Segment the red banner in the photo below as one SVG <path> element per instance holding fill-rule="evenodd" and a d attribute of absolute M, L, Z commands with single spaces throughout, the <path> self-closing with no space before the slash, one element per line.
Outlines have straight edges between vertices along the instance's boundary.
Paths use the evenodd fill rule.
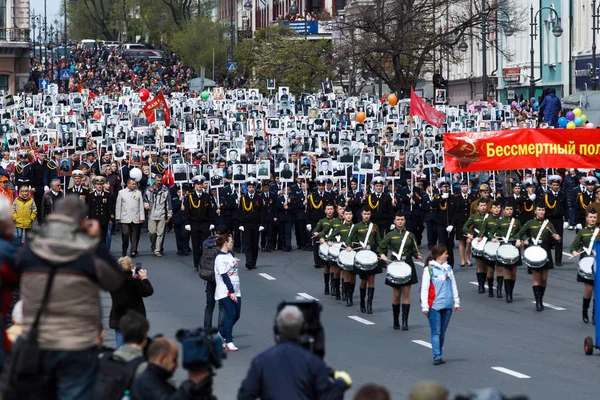
<path fill-rule="evenodd" d="M 444 166 L 446 172 L 470 172 L 496 170 L 510 170 L 530 168 L 600 168 L 600 142 L 598 138 L 598 129 L 579 129 L 575 130 L 561 129 L 515 129 L 499 131 L 450 133 L 444 135 Z"/>
<path fill-rule="evenodd" d="M 164 120 L 167 127 L 171 126 L 170 125 L 170 110 L 165 100 L 162 92 L 155 97 L 147 102 L 142 109 L 149 124 L 155 122 L 155 111 L 159 109 L 164 110 Z"/>
<path fill-rule="evenodd" d="M 432 125 L 438 128 L 444 123 L 446 118 L 445 114 L 437 110 L 433 107 L 428 104 L 415 93 L 413 88 L 411 86 L 410 111 L 410 117 L 416 116 L 421 118 Z"/>

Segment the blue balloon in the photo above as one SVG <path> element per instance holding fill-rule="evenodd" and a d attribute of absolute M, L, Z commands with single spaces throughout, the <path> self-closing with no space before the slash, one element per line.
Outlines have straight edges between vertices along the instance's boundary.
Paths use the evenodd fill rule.
<path fill-rule="evenodd" d="M 578 127 L 582 126 L 584 122 L 582 118 L 578 116 L 576 117 L 575 117 L 573 122 L 574 122 L 577 127 Z"/>
<path fill-rule="evenodd" d="M 559 127 L 562 128 L 566 128 L 567 123 L 569 122 L 567 118 L 565 117 L 560 117 L 558 120 Z"/>
<path fill-rule="evenodd" d="M 539 111 L 539 106 L 538 102 L 535 102 L 533 105 L 534 112 L 535 111 Z"/>

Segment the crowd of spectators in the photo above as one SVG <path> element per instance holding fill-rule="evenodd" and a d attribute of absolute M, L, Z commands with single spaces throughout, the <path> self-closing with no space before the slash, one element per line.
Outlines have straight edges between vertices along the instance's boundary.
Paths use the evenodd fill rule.
<path fill-rule="evenodd" d="M 145 59 L 126 56 L 122 47 L 97 43 L 93 46 L 78 43 L 72 45 L 60 53 L 55 54 L 54 58 L 48 57 L 49 62 L 45 60 L 43 51 L 37 50 L 30 59 L 30 72 L 29 81 L 26 87 L 26 91 L 36 93 L 39 80 L 45 78 L 55 82 L 59 81 L 59 74 L 61 70 L 70 70 L 70 79 L 59 85 L 61 93 L 67 91 L 74 92 L 82 88 L 87 89 L 96 94 L 119 93 L 125 85 L 136 91 L 143 87 L 155 92 L 161 89 L 165 94 L 187 90 L 187 82 L 196 76 L 191 68 L 185 67 L 180 59 L 174 54 L 167 51 L 161 51 L 164 57 L 160 59 Z"/>
<path fill-rule="evenodd" d="M 277 16 L 276 22 L 286 22 L 301 21 L 316 22 L 317 18 L 316 14 L 312 11 L 309 11 L 311 12 L 307 12 L 305 15 L 299 14 L 291 14 L 289 13 L 285 14 L 285 16 L 281 14 Z"/>

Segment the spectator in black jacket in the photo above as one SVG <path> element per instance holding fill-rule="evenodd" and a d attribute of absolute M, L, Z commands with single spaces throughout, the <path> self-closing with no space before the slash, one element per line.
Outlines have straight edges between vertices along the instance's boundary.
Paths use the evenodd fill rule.
<path fill-rule="evenodd" d="M 238 392 L 238 400 L 271 399 L 343 399 L 344 393 L 350 386 L 352 381 L 346 372 L 335 372 L 334 379 L 330 379 L 330 370 L 322 359 L 305 349 L 299 342 L 304 323 L 303 313 L 295 306 L 286 306 L 279 313 L 276 321 L 279 337 L 278 343 L 273 347 L 255 357 L 252 362 L 249 371 Z"/>
<path fill-rule="evenodd" d="M 185 184 L 180 187 L 179 185 L 173 185 L 170 189 L 173 216 L 172 218 L 173 228 L 175 232 L 175 236 L 177 249 L 177 254 L 180 256 L 188 256 L 192 251 L 189 245 L 190 237 L 190 232 L 184 229 L 184 213 L 182 209 L 183 200 L 189 191 L 189 184 Z"/>
<path fill-rule="evenodd" d="M 45 153 L 39 152 L 37 156 L 37 160 L 30 164 L 30 185 L 34 190 L 34 201 L 38 210 L 40 210 L 42 205 L 42 199 L 44 195 L 44 192 L 50 190 L 44 183 L 46 170 L 47 166 L 47 162 L 45 159 Z M 37 220 L 39 225 L 43 223 L 41 212 L 37 212 Z"/>
<path fill-rule="evenodd" d="M 124 342 L 119 327 L 119 321 L 129 310 L 133 310 L 146 317 L 146 310 L 144 305 L 143 298 L 153 295 L 153 288 L 147 277 L 147 271 L 143 269 L 133 271 L 132 261 L 130 257 L 121 257 L 118 261 L 122 268 L 124 281 L 123 285 L 117 291 L 111 291 L 112 305 L 109 320 L 109 327 L 115 330 L 115 334 L 116 348 L 119 348 Z"/>
<path fill-rule="evenodd" d="M 176 388 L 168 382 L 177 368 L 178 360 L 178 346 L 172 341 L 165 338 L 158 338 L 153 340 L 148 349 L 147 355 L 148 363 L 146 370 L 134 381 L 131 392 L 132 400 L 163 400 L 175 397 Z"/>

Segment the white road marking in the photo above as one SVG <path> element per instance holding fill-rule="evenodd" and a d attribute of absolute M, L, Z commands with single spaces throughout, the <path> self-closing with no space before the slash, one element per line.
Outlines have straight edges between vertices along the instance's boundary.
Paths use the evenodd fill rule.
<path fill-rule="evenodd" d="M 418 261 L 414 261 L 415 264 L 420 266 L 424 266 L 423 262 Z"/>
<path fill-rule="evenodd" d="M 314 300 L 318 301 L 320 300 L 306 293 L 298 293 L 299 296 L 309 300 Z"/>
<path fill-rule="evenodd" d="M 546 307 L 559 311 L 565 311 L 566 309 L 562 307 L 557 306 L 547 303 L 543 302 L 543 305 Z M 532 301 L 533 304 L 535 304 L 535 301 Z"/>
<path fill-rule="evenodd" d="M 428 342 L 421 340 L 412 340 L 412 342 L 420 345 L 431 349 L 432 347 L 432 345 Z"/>
<path fill-rule="evenodd" d="M 375 323 L 362 318 L 357 316 L 348 316 L 348 318 L 349 318 L 356 321 L 366 325 L 374 325 Z"/>
<path fill-rule="evenodd" d="M 273 277 L 268 274 L 264 273 L 261 273 L 257 274 L 268 280 L 275 280 L 277 279 Z"/>
<path fill-rule="evenodd" d="M 530 379 L 531 377 L 527 375 L 518 372 L 502 367 L 491 367 L 492 369 L 502 373 L 504 373 L 520 379 Z"/>
<path fill-rule="evenodd" d="M 469 282 L 469 283 L 474 285 L 477 286 L 478 286 L 478 282 Z M 485 282 L 485 287 L 488 288 L 487 282 L 486 284 Z"/>

